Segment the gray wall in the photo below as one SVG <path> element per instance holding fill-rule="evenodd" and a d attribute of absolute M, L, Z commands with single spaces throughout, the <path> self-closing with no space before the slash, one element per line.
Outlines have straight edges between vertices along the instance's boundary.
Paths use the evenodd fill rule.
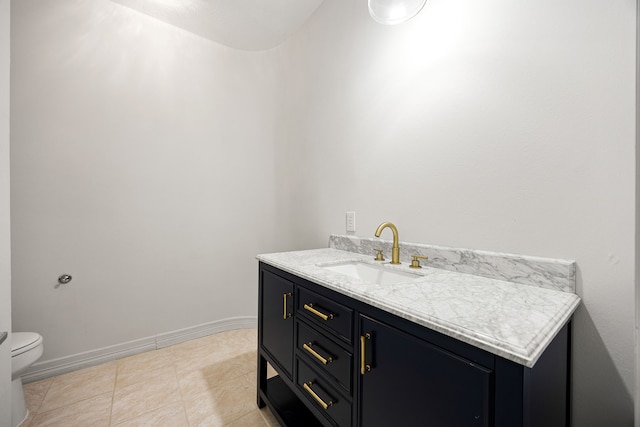
<path fill-rule="evenodd" d="M 636 4 L 632 1 L 587 0 L 516 2 L 508 0 L 466 0 L 430 1 L 415 19 L 395 28 L 374 24 L 361 1 L 326 0 L 303 30 L 286 44 L 292 63 L 286 70 L 292 108 L 287 117 L 291 133 L 287 143 L 289 174 L 296 177 L 291 194 L 299 247 L 321 246 L 329 232 L 344 232 L 345 210 L 357 211 L 357 235 L 372 236 L 378 224 L 388 219 L 398 226 L 401 240 L 578 260 L 578 292 L 584 300 L 574 319 L 573 400 L 575 427 L 633 425 L 635 377 L 634 345 L 635 113 Z"/>
<path fill-rule="evenodd" d="M 9 126 L 10 50 L 9 31 L 10 25 L 10 0 L 0 0 L 0 333 L 4 331 L 11 331 L 11 282 L 10 247 L 10 218 L 9 193 L 10 189 L 9 164 Z M 9 425 L 11 420 L 11 369 L 10 342 L 6 341 L 0 348 L 0 425 Z"/>
<path fill-rule="evenodd" d="M 166 332 L 240 316 L 256 316 L 256 254 L 287 248 L 287 226 L 276 227 L 275 127 L 279 96 L 279 68 L 268 52 L 244 52 L 224 47 L 108 0 L 27 0 L 13 3 L 12 12 L 12 224 L 14 329 L 40 332 L 44 337 L 44 355 L 39 363 Z M 73 275 L 72 283 L 55 289 L 57 277 L 64 272 Z"/>

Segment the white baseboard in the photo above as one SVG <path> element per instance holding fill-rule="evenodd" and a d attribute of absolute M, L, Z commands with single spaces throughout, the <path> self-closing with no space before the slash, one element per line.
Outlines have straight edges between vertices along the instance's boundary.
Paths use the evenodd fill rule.
<path fill-rule="evenodd" d="M 217 333 L 237 329 L 257 327 L 257 317 L 235 317 L 211 322 L 136 340 L 59 358 L 36 362 L 22 377 L 24 383 L 32 382 L 126 357 L 132 355 L 173 345 Z"/>

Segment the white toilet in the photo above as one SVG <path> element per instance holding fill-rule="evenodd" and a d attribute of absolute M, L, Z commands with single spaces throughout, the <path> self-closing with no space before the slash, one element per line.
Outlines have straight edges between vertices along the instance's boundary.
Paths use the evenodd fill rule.
<path fill-rule="evenodd" d="M 12 383 L 12 427 L 16 427 L 23 423 L 28 416 L 28 412 L 25 401 L 21 376 L 30 366 L 40 358 L 43 352 L 43 337 L 37 333 L 29 332 L 13 332 L 11 336 Z"/>

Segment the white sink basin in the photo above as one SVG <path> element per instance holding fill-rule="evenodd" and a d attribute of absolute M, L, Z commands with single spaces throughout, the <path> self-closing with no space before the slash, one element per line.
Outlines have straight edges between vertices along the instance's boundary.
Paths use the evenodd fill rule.
<path fill-rule="evenodd" d="M 387 285 L 408 281 L 422 277 L 420 275 L 392 269 L 383 265 L 378 265 L 355 261 L 345 262 L 320 266 L 328 270 L 335 272 L 354 278 L 358 279 L 364 282 Z"/>

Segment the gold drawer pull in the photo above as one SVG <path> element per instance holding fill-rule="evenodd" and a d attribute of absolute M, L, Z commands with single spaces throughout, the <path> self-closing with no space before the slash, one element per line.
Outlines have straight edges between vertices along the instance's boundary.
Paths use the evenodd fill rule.
<path fill-rule="evenodd" d="M 314 308 L 313 304 L 304 304 L 304 308 L 312 313 L 326 321 L 334 318 L 334 314 L 325 314 L 321 312 Z"/>
<path fill-rule="evenodd" d="M 284 293 L 283 296 L 283 319 L 287 320 L 290 316 L 291 318 L 291 313 L 288 312 L 287 307 L 288 309 L 287 298 L 293 295 L 291 294 L 293 293 Z"/>
<path fill-rule="evenodd" d="M 303 384 L 303 388 L 323 407 L 323 409 L 327 410 L 329 406 L 333 405 L 333 401 L 331 399 L 330 401 L 326 403 L 311 389 L 311 385 L 313 385 L 314 384 L 310 381 Z"/>
<path fill-rule="evenodd" d="M 326 365 L 327 364 L 332 362 L 334 358 L 330 357 L 326 358 L 323 357 L 313 349 L 311 348 L 312 346 L 312 342 L 308 342 L 308 343 L 303 344 L 303 348 L 310 353 L 322 363 Z"/>
<path fill-rule="evenodd" d="M 372 338 L 370 333 L 364 333 L 366 334 L 360 337 L 361 351 L 361 364 L 360 371 L 362 375 L 364 375 L 368 372 L 371 371 L 371 365 L 366 363 L 366 341 Z"/>

